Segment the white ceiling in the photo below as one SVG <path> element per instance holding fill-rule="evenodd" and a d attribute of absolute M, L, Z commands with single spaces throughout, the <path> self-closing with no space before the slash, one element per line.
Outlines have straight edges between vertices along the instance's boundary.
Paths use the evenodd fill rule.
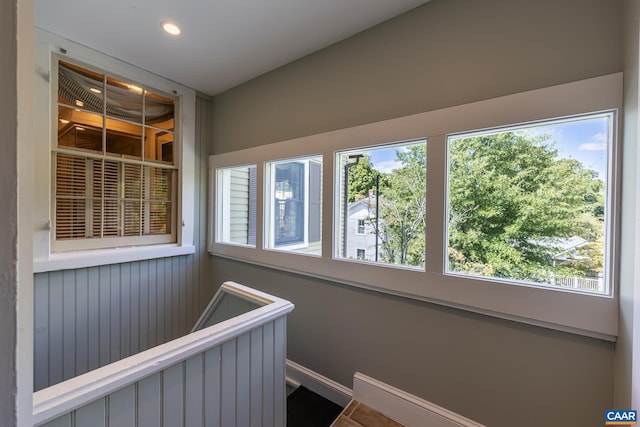
<path fill-rule="evenodd" d="M 36 26 L 190 87 L 211 95 L 218 93 L 350 36 L 429 1 L 425 0 L 176 0 L 109 0 L 105 1 L 77 0 L 35 0 L 35 20 Z M 182 28 L 182 35 L 175 37 L 170 36 L 161 31 L 160 22 L 168 19 L 174 21 Z"/>

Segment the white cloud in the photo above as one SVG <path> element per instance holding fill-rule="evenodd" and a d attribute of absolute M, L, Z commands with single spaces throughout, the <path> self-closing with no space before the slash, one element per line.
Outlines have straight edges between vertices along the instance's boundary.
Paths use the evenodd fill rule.
<path fill-rule="evenodd" d="M 386 161 L 376 162 L 373 166 L 376 170 L 382 173 L 389 173 L 395 169 L 397 169 L 401 167 L 402 166 L 401 162 L 394 160 L 388 160 Z"/>
<path fill-rule="evenodd" d="M 591 137 L 590 141 L 580 145 L 579 148 L 580 151 L 605 151 L 606 149 L 607 135 L 604 133 L 599 133 Z"/>

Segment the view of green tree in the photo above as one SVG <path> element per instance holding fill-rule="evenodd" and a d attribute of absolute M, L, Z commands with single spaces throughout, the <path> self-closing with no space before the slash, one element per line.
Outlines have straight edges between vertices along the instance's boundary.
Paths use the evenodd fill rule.
<path fill-rule="evenodd" d="M 585 271 L 602 271 L 602 259 L 604 208 L 604 183 L 593 170 L 586 168 L 578 160 L 559 157 L 558 152 L 549 136 L 528 136 L 522 133 L 507 132 L 497 134 L 453 140 L 449 148 L 449 270 L 496 277 L 543 282 L 548 281 L 551 273 L 569 276 L 584 276 Z M 581 261 L 554 267 L 554 257 L 561 252 L 561 241 L 573 236 L 581 237 L 590 242 L 579 250 L 582 254 Z"/>
<path fill-rule="evenodd" d="M 369 155 L 363 156 L 357 165 L 352 166 L 349 171 L 349 203 L 368 197 L 370 189 L 376 191 L 376 178 L 378 178 L 378 200 L 379 221 L 375 220 L 375 197 L 370 207 L 370 214 L 367 220 L 376 234 L 376 227 L 380 238 L 380 261 L 386 263 L 419 266 L 423 266 L 425 258 L 425 244 L 424 240 L 426 205 L 426 144 L 415 144 L 396 150 L 396 162 L 401 166 L 388 173 L 376 171 L 373 166 Z"/>
<path fill-rule="evenodd" d="M 596 171 L 587 167 L 579 160 L 561 155 L 550 135 L 513 131 L 450 140 L 449 149 L 448 201 L 449 205 L 448 242 L 449 271 L 501 278 L 550 283 L 553 277 L 571 278 L 593 276 L 604 271 L 604 238 L 605 184 Z M 418 266 L 425 265 L 426 178 L 426 144 L 411 144 L 395 149 L 394 168 L 385 173 L 378 170 L 367 153 L 349 170 L 349 203 L 368 197 L 370 190 L 375 188 L 376 176 L 380 179 L 378 197 L 369 200 L 367 222 L 374 235 L 377 230 L 378 260 L 385 263 Z M 376 200 L 379 215 L 376 219 Z"/>
<path fill-rule="evenodd" d="M 360 158 L 357 164 L 349 168 L 349 186 L 348 193 L 349 203 L 367 197 L 369 190 L 376 188 L 376 176 L 378 173 L 372 168 L 371 159 L 369 155 L 365 155 Z"/>
<path fill-rule="evenodd" d="M 395 169 L 387 175 L 384 186 L 381 190 L 379 201 L 380 205 L 380 215 L 382 219 L 379 223 L 381 239 L 381 258 L 383 262 L 406 265 L 423 266 L 425 261 L 425 229 L 426 207 L 426 144 L 410 145 L 404 150 L 396 150 L 396 160 L 401 164 L 400 168 Z"/>

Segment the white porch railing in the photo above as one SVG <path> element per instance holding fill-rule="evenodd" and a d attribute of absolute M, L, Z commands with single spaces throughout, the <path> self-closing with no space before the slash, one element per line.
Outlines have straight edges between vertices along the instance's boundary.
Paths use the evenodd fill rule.
<path fill-rule="evenodd" d="M 51 427 L 164 426 L 232 426 L 237 425 L 284 426 L 286 419 L 285 363 L 286 359 L 286 316 L 294 307 L 289 302 L 231 282 L 224 285 L 271 302 L 263 306 L 225 321 L 34 393 L 34 425 Z"/>
<path fill-rule="evenodd" d="M 604 284 L 602 278 L 589 278 L 571 277 L 554 276 L 552 279 L 552 284 L 559 286 L 572 288 L 576 289 L 587 290 L 597 292 L 604 292 Z"/>

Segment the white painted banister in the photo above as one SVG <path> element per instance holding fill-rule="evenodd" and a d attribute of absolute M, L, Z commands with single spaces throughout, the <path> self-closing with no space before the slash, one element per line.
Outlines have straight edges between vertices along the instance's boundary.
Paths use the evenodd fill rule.
<path fill-rule="evenodd" d="M 234 404 L 234 418 L 236 405 L 248 404 L 253 396 L 257 405 L 272 403 L 274 407 L 266 408 L 268 418 L 280 417 L 284 420 L 286 337 L 286 315 L 293 310 L 293 304 L 287 301 L 232 282 L 228 282 L 224 285 L 267 302 L 266 305 L 198 331 L 34 393 L 34 426 L 45 426 L 60 419 L 70 419 L 61 424 L 73 427 L 83 425 L 77 421 L 82 418 L 72 413 L 90 405 L 101 407 L 100 399 L 104 400 L 104 408 L 95 413 L 104 415 L 103 419 L 92 420 L 92 426 L 107 425 L 110 397 L 116 404 L 124 398 L 132 401 L 123 406 L 132 408 L 131 418 L 142 412 L 139 407 L 142 381 L 157 376 L 159 385 L 153 387 L 153 393 L 161 393 L 149 399 L 154 402 L 162 398 L 163 375 L 177 375 L 180 379 L 180 389 L 185 394 L 190 386 L 186 379 L 189 372 L 194 372 L 195 389 L 207 390 L 207 381 L 218 382 L 221 388 L 218 397 L 222 398 L 222 388 L 228 386 L 234 393 L 234 398 L 247 401 Z M 226 366 L 240 367 L 244 365 L 254 368 L 250 374 L 236 374 L 244 369 L 234 369 L 232 375 L 220 366 L 227 356 L 232 357 Z M 256 397 L 254 388 L 260 384 L 260 391 L 268 390 L 270 400 Z M 209 360 L 216 368 L 207 368 Z M 145 425 L 136 419 L 133 425 Z M 185 408 L 181 406 L 183 413 L 183 418 L 187 416 Z M 163 405 L 157 405 L 160 411 L 164 410 Z M 219 421 L 223 418 L 221 414 L 216 414 Z M 200 413 L 206 416 L 204 408 Z"/>

